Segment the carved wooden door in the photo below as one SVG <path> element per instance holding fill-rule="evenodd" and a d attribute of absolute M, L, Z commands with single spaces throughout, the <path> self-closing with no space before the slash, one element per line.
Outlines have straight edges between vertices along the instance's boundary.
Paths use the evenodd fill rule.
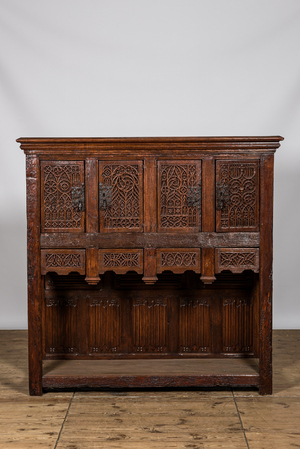
<path fill-rule="evenodd" d="M 216 163 L 216 228 L 217 232 L 246 231 L 259 231 L 259 161 L 253 160 L 234 161 L 230 160 L 218 160 Z"/>
<path fill-rule="evenodd" d="M 100 221 L 100 232 L 143 232 L 143 161 L 101 161 L 99 164 L 99 199 Z"/>
<path fill-rule="evenodd" d="M 158 196 L 158 231 L 163 232 L 177 232 L 183 230 L 199 231 L 201 227 L 201 160 L 183 160 L 171 161 L 167 160 L 160 160 L 158 163 L 158 186 L 157 190 Z"/>
<path fill-rule="evenodd" d="M 84 232 L 85 215 L 84 168 L 84 161 L 41 161 L 41 224 L 42 232 Z"/>

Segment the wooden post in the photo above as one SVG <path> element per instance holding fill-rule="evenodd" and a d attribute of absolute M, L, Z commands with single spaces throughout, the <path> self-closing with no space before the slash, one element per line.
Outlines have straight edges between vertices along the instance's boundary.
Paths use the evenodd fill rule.
<path fill-rule="evenodd" d="M 144 233 L 157 232 L 157 195 L 155 187 L 157 183 L 156 164 L 156 159 L 152 158 L 145 158 L 144 161 Z"/>
<path fill-rule="evenodd" d="M 144 277 L 141 279 L 146 283 L 144 284 L 150 285 L 154 284 L 157 280 L 157 260 L 156 249 L 154 248 L 145 248 L 144 251 Z"/>
<path fill-rule="evenodd" d="M 86 209 L 86 233 L 97 233 L 99 229 L 98 206 L 98 160 L 94 158 L 87 158 L 85 164 L 85 187 Z"/>
<path fill-rule="evenodd" d="M 202 232 L 214 232 L 215 228 L 215 165 L 213 157 L 206 157 L 202 159 Z M 214 248 L 202 248 L 201 255 L 202 262 L 201 263 L 201 275 L 200 279 L 206 284 L 210 284 L 216 280 L 215 275 Z"/>
<path fill-rule="evenodd" d="M 27 183 L 27 229 L 28 243 L 27 247 L 28 297 L 28 336 L 29 358 L 29 395 L 42 396 L 42 315 L 41 274 L 40 251 L 40 168 L 39 159 L 34 155 L 26 155 L 26 161 Z"/>
<path fill-rule="evenodd" d="M 272 394 L 272 273 L 273 251 L 273 238 L 272 234 L 273 214 L 273 173 L 274 155 L 267 155 L 261 157 L 260 182 L 260 189 L 261 193 L 260 206 L 260 278 L 259 282 L 260 288 L 260 320 L 259 337 L 260 341 L 259 345 L 260 349 L 260 394 L 264 395 L 268 394 Z"/>
<path fill-rule="evenodd" d="M 90 285 L 97 285 L 100 280 L 99 271 L 99 252 L 98 248 L 87 248 L 86 251 L 86 274 L 85 281 Z"/>

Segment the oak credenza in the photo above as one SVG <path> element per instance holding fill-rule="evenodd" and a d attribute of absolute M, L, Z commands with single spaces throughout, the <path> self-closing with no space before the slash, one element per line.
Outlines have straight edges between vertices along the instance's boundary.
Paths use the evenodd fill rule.
<path fill-rule="evenodd" d="M 28 271 L 29 386 L 31 395 L 41 395 L 43 391 L 54 389 L 158 387 L 258 387 L 261 394 L 270 394 L 272 390 L 272 229 L 273 203 L 273 158 L 282 138 L 278 136 L 266 137 L 98 138 L 23 138 L 17 139 L 26 155 L 27 167 Z"/>

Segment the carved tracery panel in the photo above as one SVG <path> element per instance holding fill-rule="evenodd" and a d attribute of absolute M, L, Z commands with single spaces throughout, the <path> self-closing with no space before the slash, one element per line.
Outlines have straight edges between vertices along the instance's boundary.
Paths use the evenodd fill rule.
<path fill-rule="evenodd" d="M 130 271 L 135 271 L 136 273 L 143 274 L 143 249 L 100 249 L 99 252 L 99 273 L 103 273 L 106 271 L 113 271 L 118 274 L 124 274 Z"/>
<path fill-rule="evenodd" d="M 100 220 L 100 230 L 105 232 L 118 231 L 142 231 L 143 227 L 143 186 L 142 161 L 116 161 L 114 162 L 99 162 L 99 198 Z"/>
<path fill-rule="evenodd" d="M 164 231 L 169 232 L 173 230 L 188 229 L 195 229 L 200 230 L 201 210 L 201 160 L 197 161 L 158 161 L 158 223 L 159 231 Z"/>
<path fill-rule="evenodd" d="M 223 161 L 217 161 L 216 166 L 216 217 L 217 231 L 259 231 L 259 161 Z"/>
<path fill-rule="evenodd" d="M 41 218 L 42 232 L 60 231 L 71 232 L 69 231 L 84 232 L 84 161 L 61 161 L 57 162 L 49 161 L 50 162 L 41 161 Z"/>
<path fill-rule="evenodd" d="M 217 248 L 215 251 L 215 272 L 219 273 L 224 270 L 229 270 L 233 273 L 241 273 L 245 270 L 251 270 L 255 272 L 259 272 L 259 248 Z"/>
<path fill-rule="evenodd" d="M 75 249 L 71 250 L 67 249 L 42 249 L 41 252 L 41 274 L 45 274 L 49 272 L 55 272 L 60 275 L 64 275 L 68 274 L 73 271 L 81 274 L 85 274 L 85 250 L 81 250 Z"/>
<path fill-rule="evenodd" d="M 200 273 L 200 248 L 165 248 L 163 249 L 157 249 L 157 273 L 161 273 L 166 270 L 175 273 L 183 273 L 188 270 L 192 270 L 196 272 L 196 273 Z"/>

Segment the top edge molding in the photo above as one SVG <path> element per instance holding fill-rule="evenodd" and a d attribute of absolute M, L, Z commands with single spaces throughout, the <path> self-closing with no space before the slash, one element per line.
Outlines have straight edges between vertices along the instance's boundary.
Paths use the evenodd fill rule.
<path fill-rule="evenodd" d="M 76 150 L 86 151 L 99 149 L 104 147 L 108 149 L 143 149 L 147 150 L 154 149 L 168 149 L 177 148 L 190 150 L 221 149 L 247 149 L 276 150 L 280 145 L 280 141 L 285 139 L 280 136 L 228 136 L 194 137 L 126 137 L 118 138 L 114 137 L 110 138 L 105 137 L 97 138 L 87 137 L 89 138 L 69 137 L 21 137 L 16 140 L 20 145 L 21 149 L 26 150 L 40 150 L 44 151 L 51 150 L 55 150 L 54 145 L 57 149 L 69 151 L 71 150 L 72 145 L 76 145 Z"/>

